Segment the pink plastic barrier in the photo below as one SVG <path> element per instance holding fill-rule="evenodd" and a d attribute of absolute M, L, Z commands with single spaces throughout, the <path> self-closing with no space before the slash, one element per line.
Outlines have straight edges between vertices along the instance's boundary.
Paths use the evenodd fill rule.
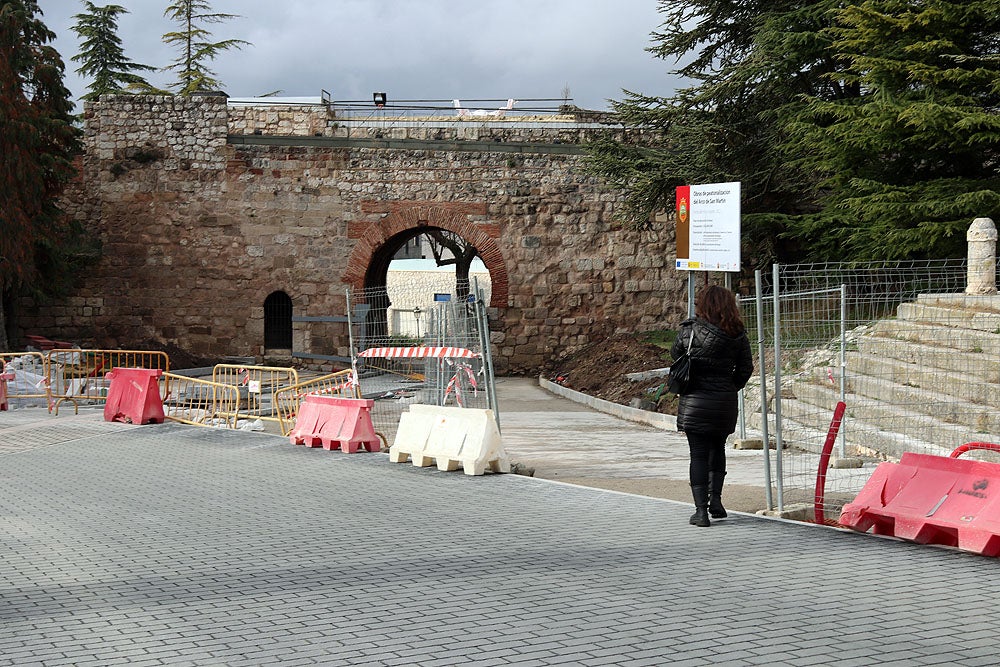
<path fill-rule="evenodd" d="M 0 411 L 8 411 L 7 386 L 7 382 L 15 379 L 14 373 L 0 373 Z"/>
<path fill-rule="evenodd" d="M 841 525 L 863 532 L 871 529 L 874 534 L 889 535 L 923 544 L 945 545 L 988 556 L 1000 556 L 1000 464 L 988 462 L 910 453 L 905 453 L 899 463 L 883 463 L 878 466 L 855 500 L 844 506 L 840 519 Z M 955 452 L 997 447 L 988 443 L 969 443 Z"/>
<path fill-rule="evenodd" d="M 164 415 L 162 400 L 159 393 L 158 380 L 162 375 L 162 369 L 123 368 L 117 367 L 105 375 L 110 382 L 104 413 L 105 421 L 117 421 L 136 424 L 163 423 Z"/>
<path fill-rule="evenodd" d="M 374 429 L 370 412 L 375 401 L 367 399 L 353 399 L 311 394 L 306 396 L 299 408 L 294 427 L 288 435 L 292 444 L 323 448 L 329 450 L 338 449 L 353 454 L 363 448 L 371 453 L 381 450 L 381 441 Z"/>

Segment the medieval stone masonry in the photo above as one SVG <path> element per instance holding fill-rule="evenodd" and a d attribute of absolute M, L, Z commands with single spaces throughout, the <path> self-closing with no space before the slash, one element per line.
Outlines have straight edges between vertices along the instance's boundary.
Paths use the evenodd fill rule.
<path fill-rule="evenodd" d="M 296 316 L 345 315 L 345 289 L 361 289 L 384 275 L 390 253 L 423 228 L 434 227 L 456 232 L 477 248 L 490 274 L 493 354 L 498 373 L 535 372 L 553 359 L 611 334 L 677 325 L 684 309 L 684 277 L 674 270 L 674 225 L 664 217 L 640 233 L 620 223 L 623 197 L 586 172 L 581 144 L 603 127 L 581 124 L 430 122 L 401 125 L 378 119 L 364 123 L 335 118 L 325 107 L 261 107 L 228 105 L 224 97 L 110 96 L 85 107 L 86 148 L 77 181 L 66 195 L 65 208 L 102 242 L 102 258 L 83 275 L 77 291 L 56 303 L 26 303 L 19 316 L 20 330 L 102 348 L 140 349 L 173 345 L 200 356 L 263 356 L 264 300 L 276 290 L 290 295 Z M 294 332 L 296 349 L 319 354 L 349 355 L 348 339 L 319 325 L 299 323 Z"/>

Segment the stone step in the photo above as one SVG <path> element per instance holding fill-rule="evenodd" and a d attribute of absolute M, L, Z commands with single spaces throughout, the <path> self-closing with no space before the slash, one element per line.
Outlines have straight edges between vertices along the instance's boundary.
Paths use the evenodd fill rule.
<path fill-rule="evenodd" d="M 992 332 L 959 329 L 920 322 L 896 319 L 879 320 L 872 328 L 871 335 L 878 337 L 885 337 L 908 341 L 919 342 L 927 345 L 940 346 L 967 352 L 981 352 L 986 355 L 1000 356 L 1000 335 Z"/>
<path fill-rule="evenodd" d="M 946 456 L 956 447 L 950 441 L 944 444 L 929 442 L 909 434 L 885 429 L 854 417 L 849 408 L 842 425 L 845 441 L 846 455 L 898 459 L 906 451 Z M 782 400 L 782 418 L 783 444 L 816 454 L 821 453 L 833 414 L 834 400 L 829 409 L 820 409 L 810 400 L 789 397 Z M 746 415 L 747 428 L 760 429 L 761 415 Z M 775 414 L 768 413 L 769 434 L 775 433 Z M 848 396 L 848 406 L 857 401 L 852 396 Z M 834 452 L 839 451 L 839 436 Z"/>
<path fill-rule="evenodd" d="M 910 302 L 899 305 L 897 309 L 898 318 L 905 320 L 933 323 L 948 327 L 969 329 L 995 333 L 1000 333 L 1000 313 L 994 312 L 926 304 L 918 302 Z"/>
<path fill-rule="evenodd" d="M 929 390 L 946 400 L 952 398 L 994 407 L 1000 406 L 1000 360 L 986 360 L 979 354 L 971 361 L 980 361 L 979 365 L 963 365 L 963 360 L 945 355 L 930 356 L 917 362 L 910 362 L 891 357 L 886 353 L 880 355 L 877 347 L 871 352 L 848 352 L 846 356 L 847 362 L 847 377 L 849 385 L 853 385 L 858 378 L 868 376 L 895 383 L 903 387 Z M 813 377 L 818 380 L 829 379 L 830 369 L 816 369 Z M 834 379 L 839 382 L 839 368 L 832 368 Z M 853 391 L 862 393 L 860 387 L 854 387 Z M 867 394 L 875 399 L 880 396 Z M 885 396 L 887 400 L 895 400 Z"/>
<path fill-rule="evenodd" d="M 1000 295 L 978 296 L 959 294 L 923 295 L 897 309 L 898 318 L 874 323 L 867 332 L 853 339 L 851 351 L 847 353 L 847 411 L 843 428 L 850 455 L 880 455 L 897 458 L 907 451 L 946 455 L 962 443 L 977 441 L 1000 442 Z M 781 404 L 785 441 L 794 446 L 819 452 L 839 395 L 840 369 L 836 362 L 818 361 L 812 370 L 793 380 L 788 377 Z M 748 425 L 759 425 L 760 415 L 747 415 Z M 773 429 L 774 414 L 767 415 Z"/>
<path fill-rule="evenodd" d="M 867 373 L 865 356 L 886 360 L 894 360 L 903 362 L 911 368 L 917 367 L 924 370 L 948 372 L 993 383 L 1000 382 L 1000 355 L 988 354 L 982 351 L 976 352 L 963 352 L 950 348 L 875 336 L 861 336 L 855 341 L 859 354 L 848 353 L 848 357 L 861 372 Z M 852 368 L 851 361 L 848 361 L 848 370 Z"/>
<path fill-rule="evenodd" d="M 863 392 L 849 392 L 844 399 L 848 410 L 845 422 L 865 422 L 880 430 L 898 433 L 914 439 L 951 449 L 965 442 L 978 441 L 1000 441 L 1000 415 L 992 408 L 952 399 L 928 396 L 928 392 L 917 393 L 904 387 L 896 389 L 889 387 L 892 383 L 873 378 L 862 378 L 865 391 L 872 391 L 872 385 L 881 385 L 886 391 L 877 399 Z M 795 388 L 795 397 L 798 401 L 817 406 L 829 407 L 830 414 L 837 398 L 837 389 L 818 384 L 799 383 Z M 886 400 L 883 396 L 892 392 L 895 400 Z"/>
<path fill-rule="evenodd" d="M 815 454 L 821 454 L 824 445 L 829 424 L 821 429 L 812 424 L 783 415 L 782 443 L 784 447 L 789 447 Z M 768 417 L 768 431 L 773 451 L 774 447 L 776 430 L 775 423 L 775 416 L 772 412 Z M 754 430 L 761 431 L 760 413 L 747 420 L 747 427 Z"/>
<path fill-rule="evenodd" d="M 921 304 L 986 312 L 1000 313 L 1000 294 L 982 295 L 971 295 L 963 293 L 946 293 L 942 294 L 918 294 L 916 301 Z"/>

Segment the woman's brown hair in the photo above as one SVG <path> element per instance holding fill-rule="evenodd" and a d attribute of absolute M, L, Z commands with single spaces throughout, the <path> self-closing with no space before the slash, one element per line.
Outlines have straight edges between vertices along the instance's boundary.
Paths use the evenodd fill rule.
<path fill-rule="evenodd" d="M 716 285 L 706 285 L 697 293 L 695 312 L 696 316 L 717 326 L 732 337 L 741 334 L 745 329 L 734 294 L 726 288 Z"/>

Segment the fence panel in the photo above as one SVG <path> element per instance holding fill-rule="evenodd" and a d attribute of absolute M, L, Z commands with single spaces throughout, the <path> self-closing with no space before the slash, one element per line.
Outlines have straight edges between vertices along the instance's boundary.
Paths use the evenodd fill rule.
<path fill-rule="evenodd" d="M 238 414 L 250 419 L 281 423 L 275 394 L 282 389 L 299 383 L 298 373 L 294 368 L 229 364 L 219 364 L 213 367 L 212 381 L 221 384 L 236 387 L 239 394 L 239 403 Z M 237 410 L 229 417 L 237 418 Z"/>
<path fill-rule="evenodd" d="M 358 291 L 349 294 L 349 302 L 369 304 L 366 321 L 353 323 L 352 338 L 362 396 L 375 400 L 372 416 L 376 430 L 393 440 L 402 412 L 411 404 L 452 405 L 476 408 L 490 408 L 497 412 L 489 344 L 486 292 L 477 285 L 451 284 L 452 290 L 446 293 L 439 283 L 432 292 L 423 281 L 408 283 L 395 282 L 391 287 Z M 366 350 L 385 348 L 450 348 L 463 351 L 452 357 L 449 353 L 416 357 L 357 357 Z M 410 315 L 419 312 L 419 336 L 416 319 L 404 333 L 393 330 L 393 312 L 398 303 L 404 305 Z"/>
<path fill-rule="evenodd" d="M 7 382 L 7 399 L 9 407 L 13 409 L 28 407 L 46 406 L 51 412 L 52 406 L 52 396 L 50 388 L 48 359 L 43 352 L 10 352 L 0 354 L 0 372 L 13 373 L 14 379 Z"/>
<path fill-rule="evenodd" d="M 191 425 L 236 428 L 239 421 L 240 394 L 238 387 L 187 376 L 169 373 L 164 373 L 161 379 L 161 395 L 163 399 L 165 419 Z"/>
<path fill-rule="evenodd" d="M 107 397 L 109 382 L 104 376 L 114 368 L 133 368 L 156 369 L 169 372 L 169 356 L 161 351 L 117 350 L 54 349 L 47 352 L 50 388 L 53 400 L 53 411 L 57 414 L 61 404 L 66 401 L 73 403 L 76 412 L 80 403 L 103 403 Z"/>
<path fill-rule="evenodd" d="M 834 464 L 862 468 L 840 467 L 829 470 L 824 501 L 829 518 L 864 484 L 878 460 L 896 459 L 905 451 L 944 454 L 961 443 L 976 440 L 1000 440 L 1000 391 L 1000 303 L 995 296 L 975 297 L 964 294 L 967 275 L 965 259 L 888 263 L 777 266 L 761 287 L 762 299 L 741 302 L 756 350 L 759 318 L 766 351 L 762 370 L 769 384 L 765 402 L 769 431 L 788 448 L 776 451 L 773 463 L 779 490 L 779 504 L 813 503 L 820 451 L 837 402 L 843 397 L 848 408 L 833 453 Z M 761 428 L 759 377 L 746 390 L 744 418 L 750 430 Z"/>

